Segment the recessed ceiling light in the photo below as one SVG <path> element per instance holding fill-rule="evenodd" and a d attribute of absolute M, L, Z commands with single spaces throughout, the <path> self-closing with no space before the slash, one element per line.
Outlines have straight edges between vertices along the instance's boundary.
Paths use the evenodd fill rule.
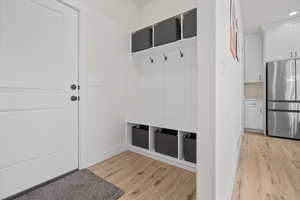
<path fill-rule="evenodd" d="M 290 16 L 294 16 L 298 14 L 298 11 L 292 11 L 294 12 L 290 12 L 289 15 Z"/>

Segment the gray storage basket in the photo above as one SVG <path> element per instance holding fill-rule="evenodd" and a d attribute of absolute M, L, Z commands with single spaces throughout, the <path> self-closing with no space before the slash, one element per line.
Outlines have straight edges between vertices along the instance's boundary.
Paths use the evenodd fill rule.
<path fill-rule="evenodd" d="M 148 27 L 131 34 L 132 35 L 132 52 L 136 52 L 147 49 L 151 48 L 153 45 L 153 31 L 152 27 Z"/>
<path fill-rule="evenodd" d="M 197 35 L 197 10 L 196 8 L 184 14 L 183 23 L 183 38 L 188 38 L 193 37 Z"/>
<path fill-rule="evenodd" d="M 194 163 L 196 163 L 196 134 L 192 134 L 191 133 L 192 137 L 185 136 L 183 139 L 183 149 L 184 159 L 187 161 Z"/>
<path fill-rule="evenodd" d="M 140 147 L 145 149 L 149 149 L 149 127 L 145 126 L 134 126 L 132 129 L 132 145 L 135 146 Z"/>
<path fill-rule="evenodd" d="M 158 46 L 173 42 L 177 41 L 181 39 L 181 24 L 180 19 L 177 15 L 177 17 L 173 17 L 158 23 L 154 27 L 154 45 L 155 47 Z"/>
<path fill-rule="evenodd" d="M 163 154 L 177 158 L 178 156 L 178 135 L 177 131 L 165 129 L 161 130 L 163 131 L 157 131 L 155 134 L 155 151 L 159 153 Z"/>

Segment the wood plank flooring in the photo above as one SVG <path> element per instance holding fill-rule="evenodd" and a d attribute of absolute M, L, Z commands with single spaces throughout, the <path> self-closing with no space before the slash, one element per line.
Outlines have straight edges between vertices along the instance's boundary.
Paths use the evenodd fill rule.
<path fill-rule="evenodd" d="M 196 200 L 196 174 L 153 159 L 131 152 L 125 152 L 110 159 L 89 168 L 92 172 L 117 186 L 125 191 L 125 194 L 119 200 Z"/>
<path fill-rule="evenodd" d="M 291 140 L 272 138 L 255 134 L 251 134 L 247 133 L 244 137 L 243 140 L 235 189 L 233 195 L 232 200 L 300 200 L 300 142 Z"/>

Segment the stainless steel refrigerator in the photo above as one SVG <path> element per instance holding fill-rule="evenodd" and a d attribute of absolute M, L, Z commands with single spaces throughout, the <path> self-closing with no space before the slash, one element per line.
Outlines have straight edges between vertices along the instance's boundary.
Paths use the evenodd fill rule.
<path fill-rule="evenodd" d="M 300 139 L 300 60 L 293 59 L 291 60 L 280 61 L 267 63 L 267 134 L 271 136 L 287 138 L 296 139 Z"/>

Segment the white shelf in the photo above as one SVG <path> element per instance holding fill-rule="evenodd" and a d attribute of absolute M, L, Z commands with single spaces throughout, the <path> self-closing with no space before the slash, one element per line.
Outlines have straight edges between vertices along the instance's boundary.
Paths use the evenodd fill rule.
<path fill-rule="evenodd" d="M 196 172 L 196 164 L 182 160 L 177 159 L 172 157 L 155 152 L 154 151 L 152 152 L 148 150 L 131 145 L 127 145 L 127 150 L 132 152 L 140 154 L 144 156 L 149 157 L 153 159 L 161 161 L 175 166 L 192 172 Z"/>
<path fill-rule="evenodd" d="M 142 123 L 137 123 L 127 122 L 126 125 L 126 138 L 127 150 L 130 151 L 158 160 L 175 166 L 181 168 L 194 172 L 196 171 L 196 164 L 184 160 L 183 151 L 183 138 L 184 134 L 190 133 L 192 132 L 186 131 L 182 131 L 178 130 L 178 157 L 176 158 L 156 152 L 155 151 L 155 133 L 157 129 L 163 129 L 163 127 L 161 127 L 153 126 Z M 149 149 L 145 149 L 138 147 L 132 145 L 132 127 L 138 125 L 145 125 L 149 127 Z M 169 129 L 171 128 L 166 128 Z M 175 130 L 177 129 L 172 129 Z"/>
<path fill-rule="evenodd" d="M 159 124 L 147 123 L 139 120 L 135 120 L 129 119 L 131 120 L 126 120 L 126 123 L 138 125 L 145 125 L 151 127 L 155 127 L 159 128 L 168 129 L 177 130 L 183 132 L 188 132 L 197 134 L 197 132 L 196 128 L 194 128 L 182 129 L 168 126 Z"/>
<path fill-rule="evenodd" d="M 167 52 L 171 51 L 175 49 L 180 49 L 182 48 L 196 46 L 197 44 L 197 36 L 194 37 L 186 39 L 182 39 L 172 43 L 170 43 L 163 45 L 140 51 L 133 53 L 131 53 L 131 60 L 133 61 L 139 58 L 143 57 L 147 57 L 152 56 L 155 54 Z"/>

